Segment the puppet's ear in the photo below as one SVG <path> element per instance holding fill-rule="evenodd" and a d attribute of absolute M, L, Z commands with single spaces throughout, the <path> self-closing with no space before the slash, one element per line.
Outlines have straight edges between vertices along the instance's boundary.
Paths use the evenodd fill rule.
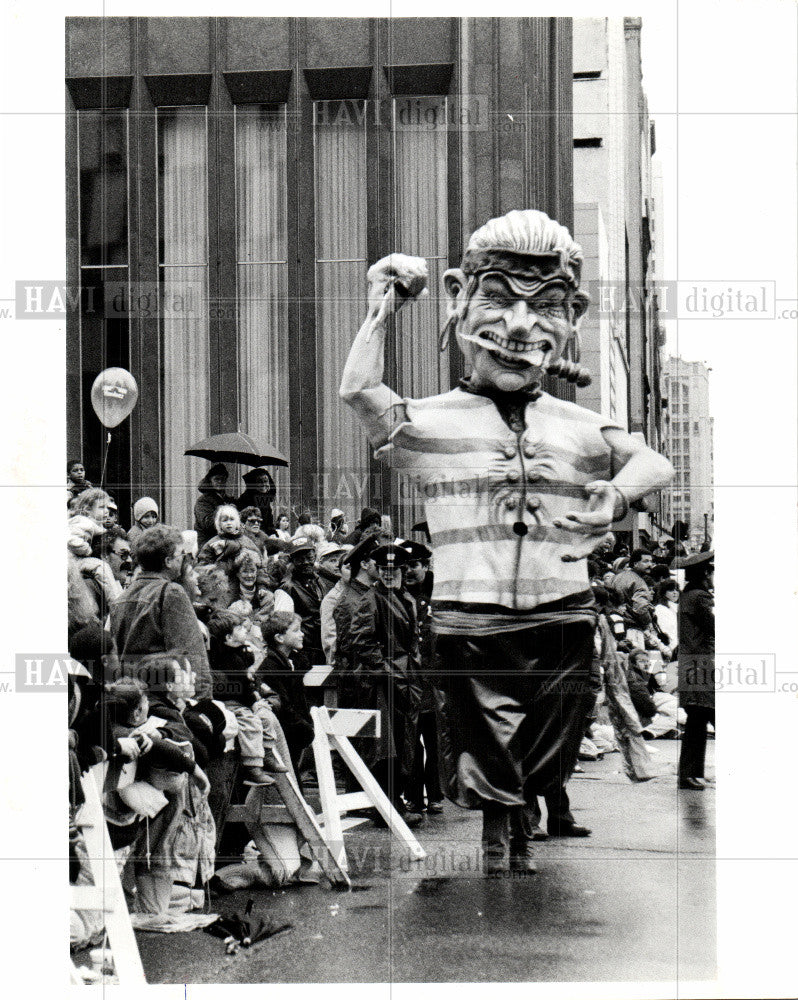
<path fill-rule="evenodd" d="M 590 301 L 589 294 L 579 289 L 573 296 L 572 305 L 574 324 L 577 328 L 580 321 L 586 312 Z"/>
<path fill-rule="evenodd" d="M 467 281 L 466 276 L 462 270 L 458 268 L 454 268 L 446 271 L 442 278 L 444 290 L 447 298 L 447 311 L 449 316 L 454 315 L 457 310 L 457 299 L 465 288 Z"/>

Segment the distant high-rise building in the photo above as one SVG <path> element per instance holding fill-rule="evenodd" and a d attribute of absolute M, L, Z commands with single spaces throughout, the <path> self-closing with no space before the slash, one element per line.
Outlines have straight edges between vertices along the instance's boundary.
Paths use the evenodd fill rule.
<path fill-rule="evenodd" d="M 659 323 L 655 281 L 656 260 L 663 250 L 655 245 L 657 233 L 654 218 L 656 180 L 651 158 L 656 144 L 642 85 L 639 18 L 575 18 L 573 29 L 574 107 L 574 233 L 586 253 L 582 279 L 593 300 L 581 328 L 582 361 L 594 374 L 593 386 L 577 392 L 577 401 L 611 417 L 632 432 L 641 433 L 653 448 L 661 449 L 662 413 L 660 386 L 664 334 Z"/>
<path fill-rule="evenodd" d="M 690 362 L 677 357 L 667 359 L 663 384 L 663 394 L 667 401 L 664 448 L 676 471 L 676 476 L 669 490 L 663 491 L 664 502 L 663 517 L 668 528 L 676 521 L 683 521 L 689 526 L 687 538 L 695 548 L 704 540 L 705 527 L 710 538 L 713 530 L 714 513 L 713 492 L 713 421 L 709 411 L 709 369 L 701 362 Z"/>

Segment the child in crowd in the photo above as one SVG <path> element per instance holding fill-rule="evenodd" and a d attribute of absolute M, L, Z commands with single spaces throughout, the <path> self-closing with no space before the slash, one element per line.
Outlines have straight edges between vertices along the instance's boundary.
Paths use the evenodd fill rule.
<path fill-rule="evenodd" d="M 275 612 L 267 619 L 261 621 L 260 626 L 266 649 L 266 657 L 257 674 L 257 681 L 271 692 L 272 705 L 285 735 L 294 768 L 299 771 L 298 763 L 302 753 L 313 741 L 314 730 L 306 699 L 302 673 L 297 671 L 292 661 L 292 654 L 303 647 L 303 636 L 300 616 L 289 612 Z"/>
<path fill-rule="evenodd" d="M 133 507 L 133 517 L 134 523 L 128 533 L 128 539 L 132 546 L 133 542 L 148 528 L 153 526 L 158 523 L 159 517 L 159 511 L 158 506 L 152 498 L 148 497 L 143 497 L 136 501 Z"/>
<path fill-rule="evenodd" d="M 248 646 L 250 621 L 235 611 L 216 611 L 207 622 L 211 638 L 210 661 L 214 679 L 214 694 L 235 716 L 239 726 L 238 740 L 242 764 L 245 774 L 244 783 L 252 786 L 273 784 L 274 778 L 263 768 L 267 765 L 272 772 L 286 770 L 273 754 L 273 746 L 276 736 L 271 722 L 269 705 L 263 705 L 254 680 L 255 658 Z"/>

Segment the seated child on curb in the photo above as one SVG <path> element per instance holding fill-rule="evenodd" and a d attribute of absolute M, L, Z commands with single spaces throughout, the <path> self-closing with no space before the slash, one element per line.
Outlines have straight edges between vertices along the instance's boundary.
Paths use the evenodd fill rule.
<path fill-rule="evenodd" d="M 271 785 L 275 779 L 264 769 L 265 765 L 273 772 L 286 770 L 275 757 L 273 747 L 276 736 L 272 723 L 273 717 L 268 705 L 262 702 L 257 691 L 254 676 L 256 665 L 252 651 L 246 645 L 251 623 L 239 614 L 227 610 L 215 612 L 208 621 L 208 628 L 211 638 L 209 657 L 214 681 L 214 696 L 225 703 L 226 707 L 235 715 L 239 726 L 238 739 L 245 785 Z"/>

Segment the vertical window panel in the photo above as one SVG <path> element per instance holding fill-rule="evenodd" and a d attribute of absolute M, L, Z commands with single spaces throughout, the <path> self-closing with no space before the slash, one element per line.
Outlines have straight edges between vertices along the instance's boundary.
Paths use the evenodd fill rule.
<path fill-rule="evenodd" d="M 80 262 L 82 267 L 128 265 L 128 185 L 127 162 L 128 138 L 128 111 L 82 111 L 78 112 L 80 199 Z"/>
<path fill-rule="evenodd" d="M 287 455 L 290 447 L 289 416 L 288 322 L 287 283 L 287 146 L 285 106 L 242 105 L 235 108 L 237 239 L 239 419 L 241 428 L 260 442 L 273 445 Z M 273 470 L 279 493 L 287 486 L 286 472 Z"/>
<path fill-rule="evenodd" d="M 128 110 L 80 110 L 78 116 L 80 314 L 80 339 L 82 416 L 82 458 L 90 480 L 99 486 L 107 444 L 107 455 L 103 484 L 118 502 L 121 522 L 127 526 L 130 515 L 130 424 L 128 419 L 111 431 L 111 443 L 107 443 L 108 432 L 99 421 L 91 404 L 91 389 L 97 374 L 109 367 L 130 368 L 129 338 L 128 155 Z"/>
<path fill-rule="evenodd" d="M 189 445 L 209 434 L 208 233 L 207 164 L 207 117 L 205 108 L 183 107 L 158 110 L 159 190 L 159 236 L 162 291 L 163 351 L 163 407 L 165 520 L 180 528 L 193 527 L 192 507 L 197 485 L 208 465 L 201 460 L 183 456 Z"/>
<path fill-rule="evenodd" d="M 418 301 L 398 315 L 396 347 L 401 396 L 414 398 L 437 394 L 449 389 L 449 357 L 439 351 L 437 334 L 446 322 L 445 303 L 441 288 L 441 278 L 448 266 L 447 101 L 445 97 L 395 98 L 393 104 L 396 216 L 396 249 L 402 253 L 426 258 L 429 274 L 429 298 Z"/>
<path fill-rule="evenodd" d="M 395 248 L 400 253 L 426 258 L 429 297 L 418 300 L 397 315 L 395 356 L 399 395 L 413 399 L 438 394 L 449 389 L 449 355 L 439 351 L 439 334 L 446 321 L 445 299 L 442 292 L 441 278 L 448 265 L 448 154 L 447 101 L 446 97 L 398 97 L 393 100 L 392 117 L 395 176 Z M 400 497 L 397 531 L 407 535 L 413 524 L 423 519 L 423 504 L 412 489 L 395 477 L 392 487 L 393 496 Z"/>
<path fill-rule="evenodd" d="M 366 229 L 366 150 L 365 109 L 362 101 L 319 101 L 314 104 L 314 157 L 316 244 L 317 417 L 320 471 L 344 473 L 359 477 L 368 467 L 368 441 L 351 409 L 341 403 L 337 392 L 354 335 L 361 325 L 366 307 L 365 280 L 367 268 Z"/>

